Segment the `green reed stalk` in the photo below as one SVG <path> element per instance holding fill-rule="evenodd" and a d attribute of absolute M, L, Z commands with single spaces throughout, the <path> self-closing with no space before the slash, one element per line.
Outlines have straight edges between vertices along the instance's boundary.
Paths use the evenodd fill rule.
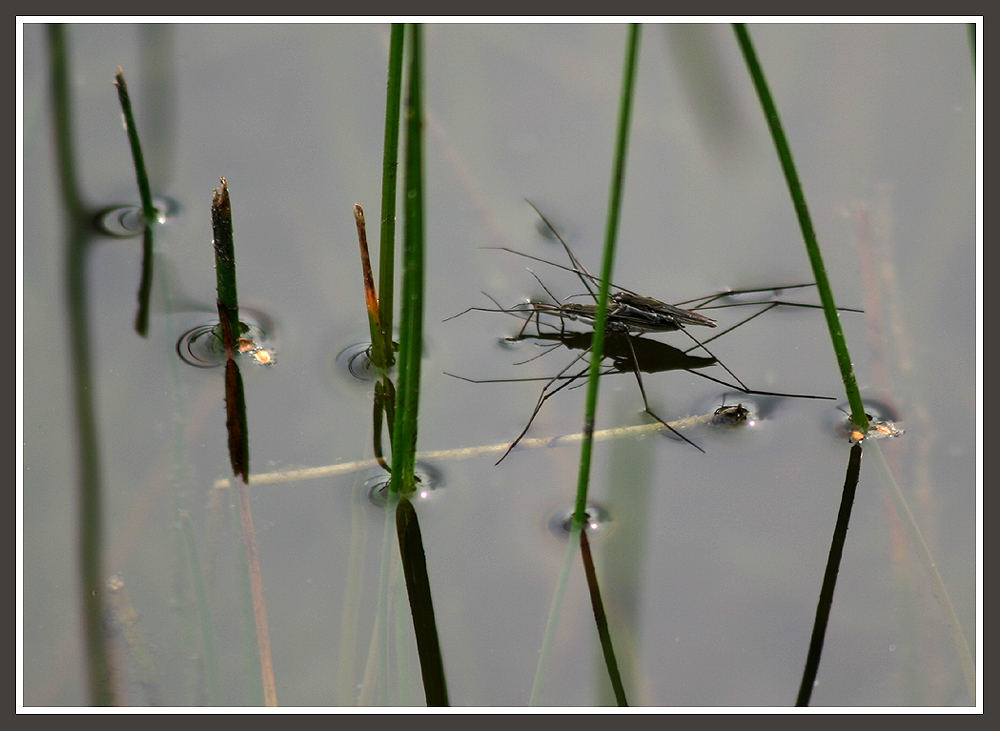
<path fill-rule="evenodd" d="M 623 187 L 626 157 L 640 33 L 640 25 L 632 24 L 629 28 L 617 126 L 617 135 L 599 290 L 597 310 L 594 325 L 583 429 L 584 437 L 582 443 L 575 508 L 573 518 L 573 530 L 578 532 L 582 527 L 585 517 L 601 362 L 603 355 L 609 288 L 612 277 Z"/>
<path fill-rule="evenodd" d="M 158 220 L 158 213 L 153 205 L 149 182 L 137 129 L 122 68 L 119 67 L 114 82 L 117 89 L 125 127 L 131 150 L 140 196 L 144 219 L 142 269 L 138 298 L 139 304 L 134 325 L 136 332 L 143 337 L 148 336 L 149 305 L 152 281 L 153 257 L 153 243 L 152 224 Z"/>
<path fill-rule="evenodd" d="M 390 493 L 409 493 L 415 489 L 415 462 L 422 340 L 424 268 L 422 112 L 421 28 L 418 24 L 410 27 L 408 96 L 406 107 L 406 135 L 404 191 L 404 223 L 399 372 L 399 382 L 392 445 L 392 474 L 390 484 Z"/>
<path fill-rule="evenodd" d="M 386 368 L 392 365 L 394 358 L 392 347 L 393 308 L 394 300 L 394 254 L 399 134 L 402 76 L 404 29 L 403 24 L 395 23 L 391 27 L 390 49 L 388 66 L 384 138 L 379 265 L 379 302 L 383 340 L 387 357 Z"/>
<path fill-rule="evenodd" d="M 854 423 L 863 432 L 867 432 L 869 426 L 831 288 L 788 142 L 784 134 L 779 115 L 771 94 L 748 32 L 744 24 L 734 24 L 734 30 L 758 96 L 773 139 L 795 209 L 827 323 L 833 347 L 851 408 L 851 416 Z"/>
<path fill-rule="evenodd" d="M 157 212 L 153 204 L 149 182 L 129 95 L 122 68 L 118 67 L 114 82 L 117 89 L 125 126 L 132 154 L 144 217 L 147 225 L 151 224 L 157 220 Z"/>
<path fill-rule="evenodd" d="M 231 349 L 235 349 L 235 343 L 241 334 L 239 319 L 231 204 L 226 177 L 220 177 L 220 188 L 213 191 L 211 214 L 213 234 L 213 242 L 217 281 L 217 302 L 220 318 L 221 332 L 228 357 L 232 357 Z M 227 339 L 227 335 L 231 338 L 231 342 Z"/>

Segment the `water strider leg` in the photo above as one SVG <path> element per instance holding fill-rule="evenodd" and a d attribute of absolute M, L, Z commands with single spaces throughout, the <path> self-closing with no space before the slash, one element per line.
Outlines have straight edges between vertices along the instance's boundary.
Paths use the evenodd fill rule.
<path fill-rule="evenodd" d="M 525 435 L 544 404 L 550 397 L 562 390 L 587 373 L 589 366 L 572 376 L 568 377 L 564 375 L 572 366 L 585 356 L 588 351 L 584 351 L 577 356 L 556 375 L 550 379 L 543 388 L 532 413 L 524 428 L 494 465 L 499 465 L 520 441 Z M 549 390 L 551 385 L 560 379 L 564 381 L 556 388 Z"/>
<path fill-rule="evenodd" d="M 645 412 L 651 416 L 682 440 L 690 444 L 703 453 L 706 451 L 672 427 L 664 420 L 651 410 L 649 405 L 639 367 L 638 366 L 638 360 L 630 337 L 627 333 L 625 336 L 628 343 L 632 358 L 633 369 L 644 405 Z"/>

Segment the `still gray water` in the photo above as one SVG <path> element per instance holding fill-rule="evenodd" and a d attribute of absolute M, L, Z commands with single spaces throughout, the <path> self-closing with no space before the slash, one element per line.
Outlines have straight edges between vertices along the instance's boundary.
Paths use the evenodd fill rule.
<path fill-rule="evenodd" d="M 133 331 L 141 262 L 140 240 L 88 234 L 85 304 L 64 297 L 65 218 L 54 142 L 46 27 L 24 27 L 24 704 L 87 704 L 76 568 L 76 434 L 72 403 L 71 308 L 85 306 L 105 522 L 104 566 L 129 592 L 140 650 L 118 638 L 128 704 L 198 705 L 209 702 L 203 648 L 190 611 L 190 574 L 177 525 L 189 515 L 211 603 L 224 704 L 251 703 L 254 665 L 242 655 L 238 539 L 228 464 L 221 370 L 191 367 L 176 355 L 179 337 L 216 317 L 209 203 L 221 175 L 229 180 L 241 305 L 269 333 L 274 365 L 244 369 L 252 475 L 263 475 L 370 459 L 371 384 L 346 375 L 337 354 L 368 337 L 352 205 L 361 203 L 375 222 L 379 205 L 388 25 L 143 25 L 81 24 L 66 27 L 77 184 L 92 210 L 139 200 L 112 77 L 124 67 L 155 193 L 177 207 L 156 233 L 152 314 L 148 339 Z M 879 445 L 928 542 L 968 643 L 975 647 L 975 80 L 966 26 L 945 24 L 773 25 L 749 27 L 790 141 L 838 304 L 866 310 L 841 317 L 864 396 L 890 405 L 907 432 Z M 651 407 L 669 419 L 709 413 L 724 403 L 754 402 L 762 414 L 753 428 L 690 431 L 706 454 L 662 435 L 602 442 L 595 448 L 591 497 L 606 513 L 594 550 L 631 704 L 657 706 L 789 706 L 796 697 L 850 447 L 833 427 L 844 392 L 820 311 L 778 308 L 711 343 L 712 352 L 753 389 L 835 396 L 835 401 L 753 399 L 681 370 L 644 376 Z M 508 444 L 525 425 L 543 384 L 536 381 L 474 384 L 444 374 L 481 379 L 552 376 L 576 354 L 562 349 L 518 366 L 541 349 L 503 341 L 519 324 L 504 314 L 473 312 L 442 322 L 470 306 L 510 305 L 545 294 L 520 257 L 484 247 L 504 246 L 562 262 L 525 198 L 543 209 L 593 272 L 600 266 L 625 33 L 624 25 L 433 24 L 425 27 L 427 277 L 419 445 L 421 452 Z M 731 29 L 728 25 L 650 25 L 643 32 L 615 283 L 671 303 L 723 290 L 812 280 L 785 183 Z M 573 505 L 579 451 L 569 446 L 515 450 L 497 467 L 497 453 L 427 461 L 436 488 L 418 506 L 451 702 L 465 706 L 527 705 L 566 543 L 552 527 Z M 379 592 L 384 520 L 365 489 L 378 468 L 312 478 L 290 477 L 251 487 L 281 705 L 422 704 L 423 698 L 404 594 Z M 969 705 L 955 642 L 876 463 L 867 451 L 812 705 Z M 545 706 L 611 703 L 579 561 L 570 577 L 537 700 Z M 603 380 L 597 429 L 648 423 L 633 376 L 624 373 Z M 527 437 L 578 433 L 585 391 L 567 389 L 545 402 Z M 580 281 L 567 272 L 530 261 L 531 268 L 559 298 L 580 293 Z M 391 599 L 403 642 L 389 647 L 373 630 L 380 602 Z M 741 318 L 733 308 L 711 311 L 726 326 Z M 665 333 L 656 339 L 687 349 L 684 336 Z"/>

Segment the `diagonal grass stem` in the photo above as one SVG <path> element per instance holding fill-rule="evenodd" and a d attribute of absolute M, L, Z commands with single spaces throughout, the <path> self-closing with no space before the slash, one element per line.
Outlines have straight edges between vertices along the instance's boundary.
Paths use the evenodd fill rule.
<path fill-rule="evenodd" d="M 794 206 L 826 319 L 833 347 L 851 408 L 852 421 L 864 432 L 868 431 L 868 423 L 837 309 L 809 212 L 790 148 L 782 127 L 779 115 L 745 24 L 734 24 L 734 31 L 759 98 L 782 168 Z"/>

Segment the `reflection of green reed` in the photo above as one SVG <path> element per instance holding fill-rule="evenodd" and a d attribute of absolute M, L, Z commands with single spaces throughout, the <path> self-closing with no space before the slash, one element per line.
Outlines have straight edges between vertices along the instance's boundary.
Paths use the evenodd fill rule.
<path fill-rule="evenodd" d="M 778 112 L 745 24 L 734 24 L 734 30 L 770 130 L 794 206 L 826 318 L 831 340 L 851 409 L 851 419 L 863 435 L 869 431 L 869 419 L 863 404 L 832 292 L 790 148 L 783 131 Z M 877 442 L 871 441 L 871 446 L 877 456 L 884 483 L 898 505 L 916 546 L 919 559 L 928 573 L 938 599 L 944 610 L 961 667 L 969 697 L 975 701 L 976 693 L 972 656 L 946 588 L 919 528 L 903 494 L 886 464 Z M 825 626 L 824 612 L 830 609 L 823 602 L 832 602 L 832 580 L 824 583 L 814 631 L 814 644 L 822 645 L 822 631 Z M 799 705 L 808 705 L 812 684 L 809 674 L 815 675 L 819 660 L 819 649 L 811 647 L 799 699 Z M 851 452 L 848 474 L 860 470 L 860 441 Z M 839 562 L 839 555 L 835 551 L 838 535 L 836 531 L 830 560 Z M 835 580 L 837 565 L 828 566 L 827 575 Z M 845 485 L 845 498 L 849 496 Z"/>
<path fill-rule="evenodd" d="M 194 586 L 197 611 L 202 639 L 202 647 L 204 655 L 205 673 L 207 680 L 209 702 L 214 706 L 223 705 L 223 699 L 211 612 L 208 600 L 204 572 L 201 564 L 193 522 L 187 511 L 180 510 L 179 517 L 184 538 L 191 575 Z"/>
<path fill-rule="evenodd" d="M 80 572 L 79 598 L 83 619 L 90 704 L 97 706 L 112 705 L 115 701 L 110 681 L 110 655 L 104 628 L 105 596 L 101 555 L 103 547 L 102 494 L 99 457 L 100 447 L 94 410 L 91 374 L 90 333 L 85 275 L 86 254 L 88 247 L 86 212 L 78 190 L 71 130 L 72 110 L 70 103 L 64 27 L 54 24 L 48 26 L 50 49 L 53 124 L 63 206 L 66 213 L 65 282 L 69 315 L 69 337 L 73 363 L 72 380 L 76 425 L 79 480 L 77 501 L 79 514 L 77 558 Z"/>

